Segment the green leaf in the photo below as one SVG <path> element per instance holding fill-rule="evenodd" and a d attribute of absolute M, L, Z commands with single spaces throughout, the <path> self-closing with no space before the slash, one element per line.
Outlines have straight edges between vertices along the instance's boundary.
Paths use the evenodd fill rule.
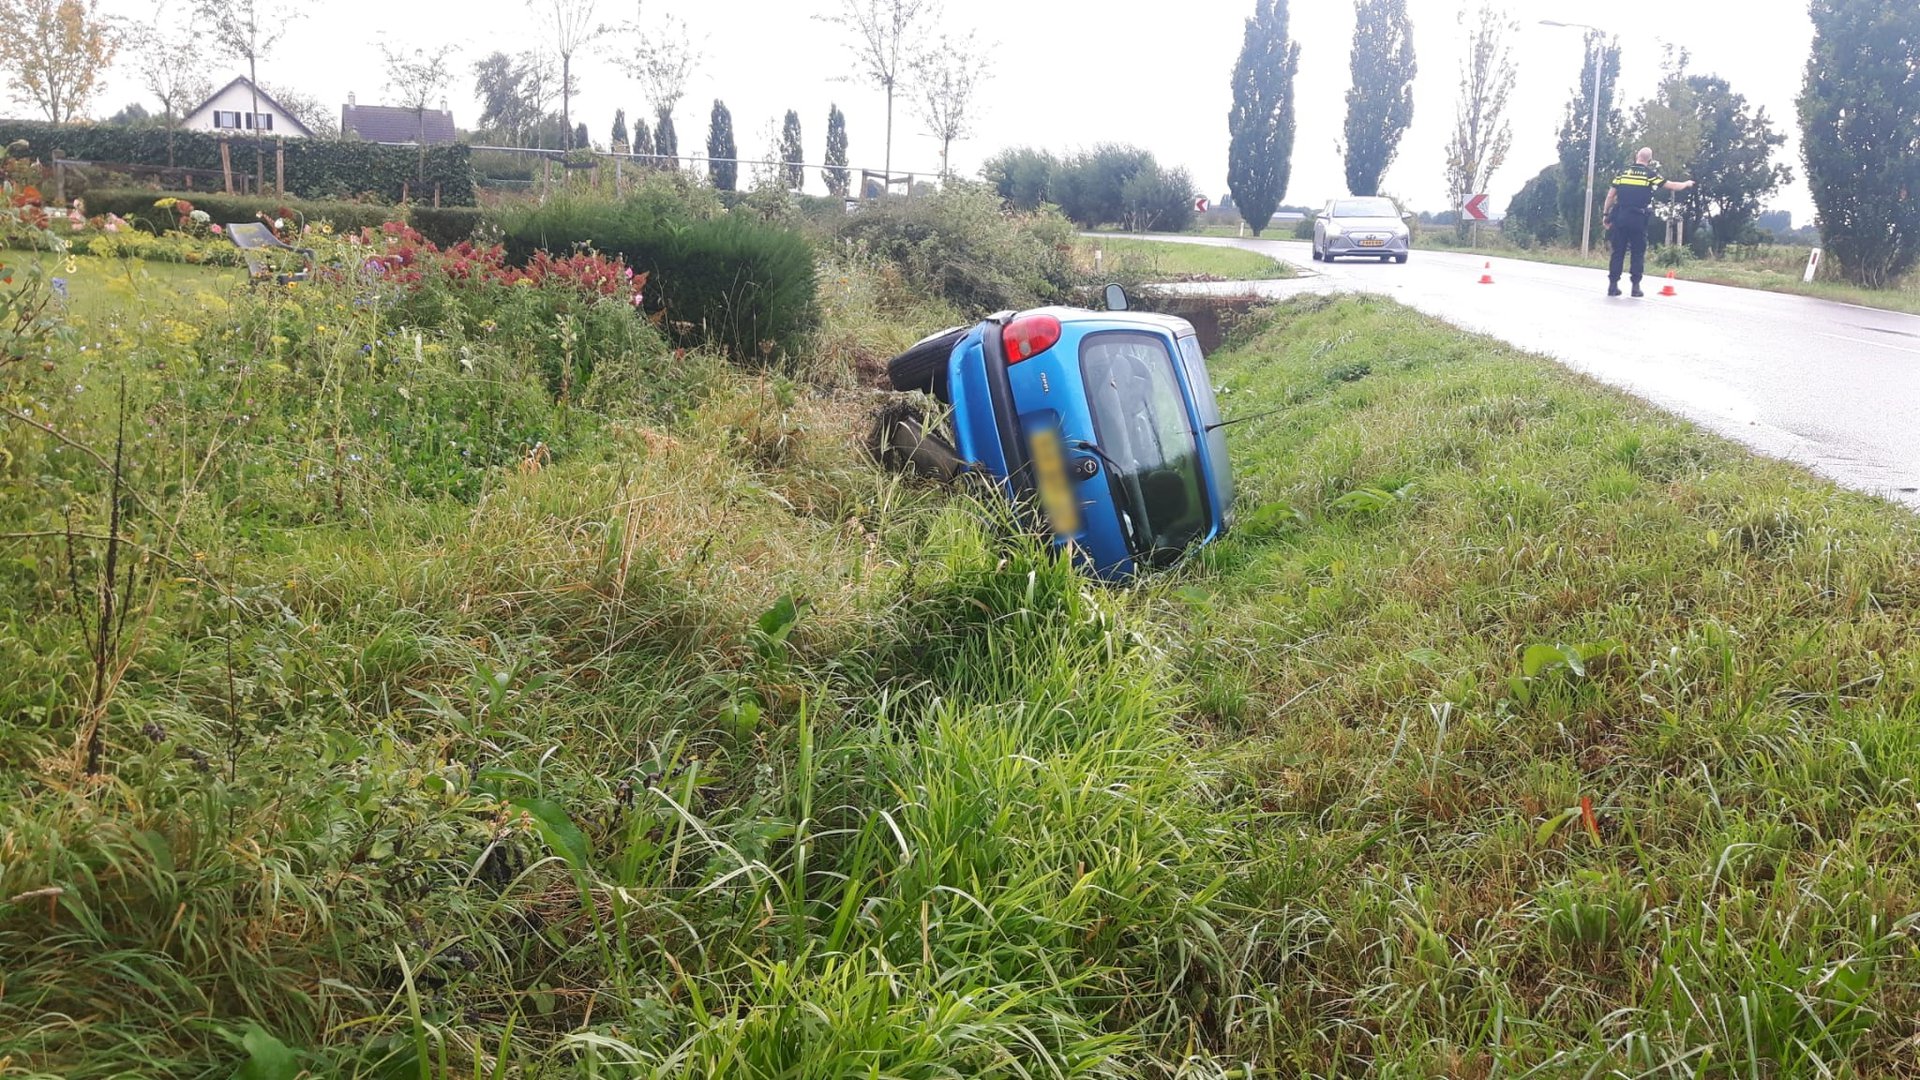
<path fill-rule="evenodd" d="M 760 631 L 769 638 L 776 641 L 783 641 L 797 623 L 804 602 L 789 594 L 781 597 L 774 606 L 761 616 L 757 624 Z"/>
<path fill-rule="evenodd" d="M 1522 658 L 1522 671 L 1526 677 L 1533 678 L 1558 665 L 1566 662 L 1566 656 L 1558 646 L 1537 644 L 1528 647 L 1524 652 Z"/>
<path fill-rule="evenodd" d="M 242 1044 L 249 1057 L 234 1073 L 234 1080 L 292 1080 L 301 1072 L 295 1053 L 281 1041 L 257 1025 L 249 1025 L 242 1038 Z"/>
<path fill-rule="evenodd" d="M 1536 831 L 1535 840 L 1537 846 L 1543 846 L 1549 842 L 1560 829 L 1581 815 L 1581 807 L 1575 806 L 1568 809 L 1542 823 Z"/>
<path fill-rule="evenodd" d="M 529 813 L 546 844 L 578 871 L 585 871 L 590 865 L 590 845 L 584 833 L 575 825 L 562 807 L 553 801 L 533 798 L 519 798 L 510 801 L 510 805 Z"/>

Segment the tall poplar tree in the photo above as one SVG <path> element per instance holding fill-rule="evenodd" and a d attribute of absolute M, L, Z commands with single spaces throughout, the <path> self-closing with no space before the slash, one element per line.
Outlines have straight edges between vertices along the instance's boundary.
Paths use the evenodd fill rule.
<path fill-rule="evenodd" d="M 850 173 L 848 167 L 848 142 L 844 115 L 836 105 L 830 105 L 827 134 L 827 140 L 822 177 L 830 193 L 839 198 L 845 198 L 850 190 Z"/>
<path fill-rule="evenodd" d="M 796 111 L 790 110 L 785 113 L 780 143 L 780 151 L 783 164 L 782 175 L 784 186 L 791 190 L 798 190 L 805 185 L 804 154 L 800 120 Z"/>
<path fill-rule="evenodd" d="M 1379 194 L 1380 180 L 1397 154 L 1401 138 L 1412 122 L 1414 107 L 1412 89 L 1417 70 L 1412 31 L 1405 0 L 1360 0 L 1350 65 L 1354 84 L 1348 91 L 1344 146 L 1347 185 L 1350 194 L 1370 196 Z"/>
<path fill-rule="evenodd" d="M 736 190 L 738 170 L 737 149 L 730 112 L 723 102 L 716 99 L 712 109 L 707 147 L 710 177 L 715 188 L 724 191 Z"/>
<path fill-rule="evenodd" d="M 1290 160 L 1295 134 L 1295 105 L 1293 85 L 1299 62 L 1299 45 L 1289 39 L 1287 0 L 1256 0 L 1254 14 L 1246 20 L 1242 49 L 1232 75 L 1233 108 L 1229 115 L 1230 137 L 1228 183 L 1236 207 L 1257 236 L 1265 228 L 1285 196 L 1290 178 Z"/>
<path fill-rule="evenodd" d="M 1920 261 L 1920 7 L 1911 0 L 1812 0 L 1810 11 L 1816 34 L 1799 104 L 1805 163 L 1823 240 L 1840 273 L 1851 283 L 1871 288 L 1891 287 Z"/>

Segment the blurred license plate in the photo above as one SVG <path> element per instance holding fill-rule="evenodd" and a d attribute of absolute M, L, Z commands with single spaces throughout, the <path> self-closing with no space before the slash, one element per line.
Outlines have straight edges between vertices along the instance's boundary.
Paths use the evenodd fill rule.
<path fill-rule="evenodd" d="M 1360 241 L 1360 246 L 1367 247 L 1384 247 L 1386 242 L 1383 238 L 1365 238 Z"/>
<path fill-rule="evenodd" d="M 1079 507 L 1067 475 L 1064 447 L 1058 433 L 1050 428 L 1043 428 L 1030 435 L 1031 456 L 1040 506 L 1056 535 L 1070 536 L 1078 532 L 1081 526 Z"/>

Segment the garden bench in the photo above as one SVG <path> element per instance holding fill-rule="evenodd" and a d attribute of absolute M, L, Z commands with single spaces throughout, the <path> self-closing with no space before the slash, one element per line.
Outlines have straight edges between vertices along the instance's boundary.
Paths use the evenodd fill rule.
<path fill-rule="evenodd" d="M 226 235 L 242 253 L 247 265 L 250 284 L 256 285 L 264 281 L 285 285 L 309 280 L 317 263 L 312 249 L 292 247 L 279 239 L 267 224 L 260 222 L 227 224 L 225 228 Z M 304 268 L 292 273 L 279 271 L 277 253 L 290 253 L 301 258 Z"/>

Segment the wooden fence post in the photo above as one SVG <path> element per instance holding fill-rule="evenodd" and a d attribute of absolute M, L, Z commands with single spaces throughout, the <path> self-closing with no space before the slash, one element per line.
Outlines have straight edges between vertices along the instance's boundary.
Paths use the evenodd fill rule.
<path fill-rule="evenodd" d="M 441 184 L 436 182 L 434 186 L 432 206 L 436 209 L 441 208 L 441 197 L 442 193 Z"/>
<path fill-rule="evenodd" d="M 230 140 L 221 138 L 219 146 L 225 193 L 229 195 L 233 195 L 233 178 L 230 147 Z"/>
<path fill-rule="evenodd" d="M 400 203 L 404 204 L 408 203 L 410 187 L 409 182 L 403 181 Z"/>
<path fill-rule="evenodd" d="M 285 184 L 285 146 L 284 139 L 276 139 L 276 192 L 283 197 L 286 193 Z"/>
<path fill-rule="evenodd" d="M 65 167 L 62 163 L 62 151 L 56 147 L 52 153 L 54 170 L 54 198 L 57 205 L 64 209 L 67 205 L 65 193 Z"/>

